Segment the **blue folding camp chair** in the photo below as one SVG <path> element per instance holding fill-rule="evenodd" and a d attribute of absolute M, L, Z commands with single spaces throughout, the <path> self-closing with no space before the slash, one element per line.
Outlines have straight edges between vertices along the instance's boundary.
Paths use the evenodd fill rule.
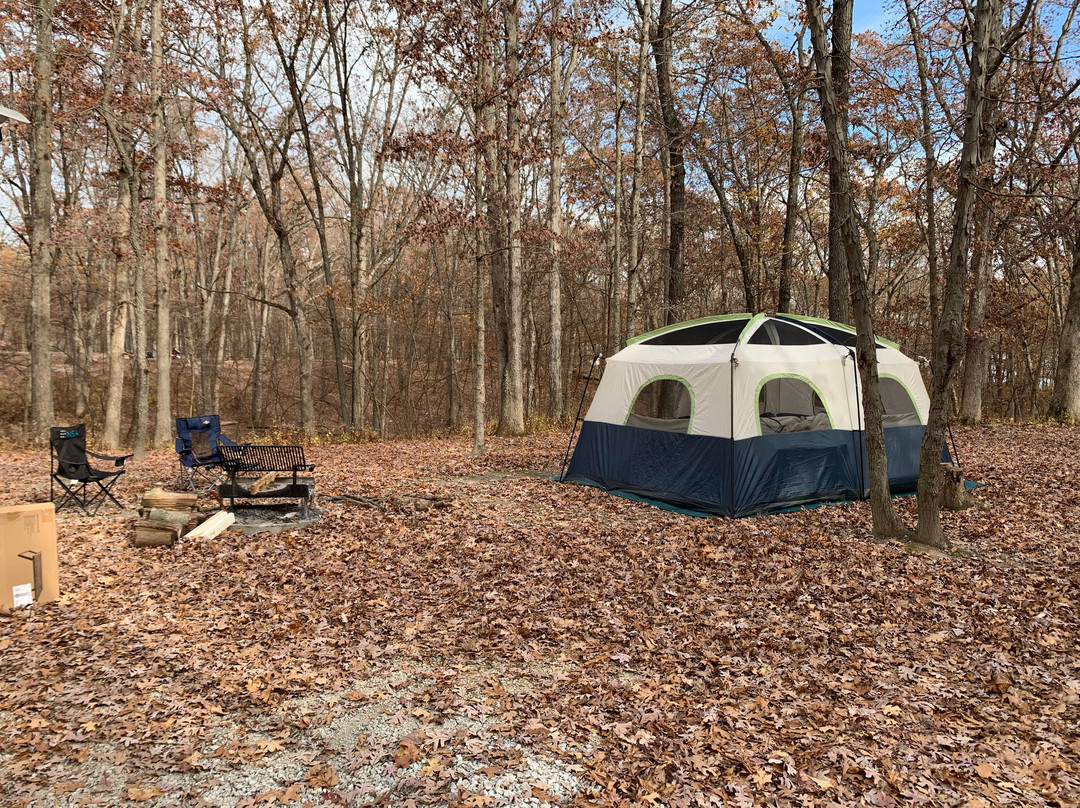
<path fill-rule="evenodd" d="M 181 476 L 181 482 L 197 492 L 207 491 L 219 483 L 225 474 L 219 449 L 220 445 L 235 446 L 239 445 L 221 434 L 219 415 L 214 415 L 180 418 L 176 419 L 176 450 L 179 456 Z"/>

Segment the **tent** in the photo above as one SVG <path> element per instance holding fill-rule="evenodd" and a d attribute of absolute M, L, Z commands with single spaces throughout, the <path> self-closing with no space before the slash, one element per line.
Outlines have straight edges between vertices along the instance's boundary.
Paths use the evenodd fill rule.
<path fill-rule="evenodd" d="M 861 499 L 870 495 L 860 383 L 855 357 L 855 331 L 851 327 L 826 320 L 788 315 L 740 314 L 702 318 L 666 327 L 629 340 L 627 347 L 608 359 L 563 479 L 692 511 L 736 517 L 803 506 L 812 503 Z M 919 366 L 894 343 L 878 337 L 877 352 L 891 493 L 911 493 L 917 486 L 919 456 L 929 403 Z M 669 406 L 657 406 L 662 394 Z"/>

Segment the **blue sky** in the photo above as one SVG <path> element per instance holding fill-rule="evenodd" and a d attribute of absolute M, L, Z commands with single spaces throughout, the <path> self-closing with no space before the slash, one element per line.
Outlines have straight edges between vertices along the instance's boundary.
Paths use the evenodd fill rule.
<path fill-rule="evenodd" d="M 853 9 L 853 31 L 857 33 L 867 30 L 879 30 L 879 26 L 887 21 L 887 15 L 883 8 L 883 0 L 854 0 Z"/>

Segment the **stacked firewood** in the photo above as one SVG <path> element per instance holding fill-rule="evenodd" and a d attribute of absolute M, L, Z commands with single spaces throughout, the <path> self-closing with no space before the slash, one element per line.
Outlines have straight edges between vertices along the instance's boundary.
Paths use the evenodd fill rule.
<path fill-rule="evenodd" d="M 141 502 L 140 517 L 135 523 L 135 533 L 133 542 L 136 547 L 159 546 L 170 546 L 180 538 L 214 538 L 236 521 L 234 515 L 224 510 L 217 510 L 211 514 L 198 508 L 198 495 L 191 492 L 172 492 L 154 488 L 144 493 Z"/>

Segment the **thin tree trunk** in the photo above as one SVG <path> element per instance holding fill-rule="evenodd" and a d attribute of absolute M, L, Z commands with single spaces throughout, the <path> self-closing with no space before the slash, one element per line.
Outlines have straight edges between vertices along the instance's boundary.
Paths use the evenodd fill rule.
<path fill-rule="evenodd" d="M 525 433 L 524 409 L 523 308 L 521 231 L 522 216 L 521 205 L 521 113 L 520 100 L 521 90 L 519 30 L 520 0 L 505 0 L 504 16 L 506 34 L 507 98 L 507 148 L 505 154 L 507 251 L 507 361 L 500 416 L 500 434 L 520 435 Z"/>
<path fill-rule="evenodd" d="M 931 333 L 935 332 L 940 309 L 940 271 L 938 266 L 937 225 L 935 194 L 936 157 L 930 107 L 929 66 L 924 46 L 922 33 L 911 0 L 905 0 L 906 15 L 913 42 L 919 81 L 920 125 L 919 137 L 925 162 L 924 181 L 924 191 L 926 214 L 926 245 L 929 294 L 930 326 Z"/>
<path fill-rule="evenodd" d="M 652 43 L 656 68 L 658 94 L 665 136 L 667 204 L 667 255 L 665 301 L 665 324 L 670 325 L 683 320 L 685 293 L 685 224 L 686 202 L 684 149 L 685 133 L 677 113 L 673 76 L 673 17 L 672 0 L 660 0 L 657 28 Z M 659 410 L 663 418 L 675 415 L 681 387 L 678 382 L 666 380 L 662 383 Z"/>
<path fill-rule="evenodd" d="M 621 280 L 623 264 L 622 249 L 622 220 L 623 186 L 621 126 L 622 104 L 622 96 L 620 80 L 619 61 L 620 55 L 616 54 L 614 61 L 615 114 L 614 125 L 614 186 L 613 237 L 613 255 L 611 275 L 612 327 L 612 346 L 616 351 L 621 347 L 623 340 L 621 329 Z"/>
<path fill-rule="evenodd" d="M 791 281 L 795 250 L 795 231 L 797 226 L 802 156 L 804 121 L 804 96 L 800 93 L 792 107 L 792 138 L 790 148 L 782 251 L 778 283 L 777 312 L 784 313 L 789 311 L 791 300 Z"/>
<path fill-rule="evenodd" d="M 233 272 L 233 262 L 230 258 L 226 263 L 221 292 L 221 304 L 220 325 L 217 331 L 214 366 L 211 375 L 211 389 L 210 394 L 212 411 L 216 413 L 221 413 L 221 379 L 225 363 L 225 352 L 232 297 L 231 293 Z"/>
<path fill-rule="evenodd" d="M 985 332 L 992 275 L 991 225 L 993 212 L 987 202 L 976 199 L 975 206 L 974 241 L 971 248 L 970 275 L 970 291 L 967 318 L 967 329 L 971 335 L 966 347 L 961 388 L 961 418 L 967 423 L 977 423 L 982 420 L 982 399 L 989 369 L 989 339 Z M 998 72 L 987 80 L 987 99 L 982 111 L 983 120 L 980 129 L 979 155 L 992 155 L 996 147 L 998 133 L 997 120 L 1003 73 Z M 1000 49 L 1001 41 L 1000 19 L 991 24 L 990 43 L 991 52 Z M 995 179 L 991 176 L 980 181 L 992 183 Z"/>
<path fill-rule="evenodd" d="M 559 36 L 562 0 L 553 0 L 551 26 L 549 37 L 550 75 L 550 143 L 551 159 L 548 206 L 550 238 L 549 244 L 551 265 L 549 272 L 548 301 L 550 332 L 548 351 L 549 397 L 549 412 L 553 418 L 560 418 L 566 409 L 563 382 L 562 301 L 560 252 L 563 235 L 562 180 L 565 150 L 565 118 L 569 75 L 573 71 L 577 50 L 575 45 L 571 53 L 570 63 L 564 74 Z"/>
<path fill-rule="evenodd" d="M 635 87 L 635 113 L 633 155 L 633 174 L 628 219 L 629 248 L 626 297 L 626 327 L 623 332 L 630 335 L 634 330 L 634 310 L 636 301 L 635 282 L 642 258 L 643 235 L 641 224 L 641 190 L 643 182 L 645 108 L 648 73 L 648 51 L 650 43 L 652 0 L 644 0 L 641 12 L 638 47 L 637 72 Z"/>
<path fill-rule="evenodd" d="M 987 319 L 992 269 L 990 265 L 991 210 L 989 206 L 977 200 L 975 206 L 974 241 L 971 252 L 970 273 L 971 278 L 967 320 L 969 335 L 964 358 L 961 388 L 961 419 L 967 423 L 978 423 L 982 420 L 983 402 L 983 391 L 986 384 L 989 369 L 990 347 L 989 338 L 984 331 Z"/>
<path fill-rule="evenodd" d="M 163 40 L 162 0 L 153 0 L 151 11 L 151 98 L 153 137 L 153 172 L 154 262 L 156 285 L 156 418 L 153 442 L 158 446 L 168 443 L 173 433 L 173 420 L 171 396 L 172 340 L 171 317 L 171 275 L 169 269 L 168 213 L 167 202 L 167 133 L 165 123 L 163 72 L 164 67 Z"/>
<path fill-rule="evenodd" d="M 52 131 L 53 23 L 55 0 L 37 0 L 35 7 L 35 41 L 33 95 L 30 107 L 30 232 L 29 236 L 31 285 L 30 296 L 30 369 L 29 402 L 30 420 L 35 436 L 44 438 L 46 430 L 55 424 L 52 377 L 51 300 L 53 249 L 51 244 L 52 190 Z"/>
<path fill-rule="evenodd" d="M 840 198 L 844 191 L 840 185 L 840 178 L 830 171 L 829 186 L 829 229 L 828 250 L 829 318 L 835 322 L 850 323 L 851 309 L 850 271 L 846 264 L 846 250 L 843 234 L 843 221 L 845 213 L 840 206 Z M 848 109 L 850 94 L 850 61 L 853 0 L 834 0 L 833 6 L 831 48 L 828 70 L 835 97 L 837 111 L 844 132 L 848 132 Z"/>
<path fill-rule="evenodd" d="M 704 160 L 702 166 L 708 180 L 716 195 L 735 250 L 741 273 L 744 294 L 745 310 L 752 313 L 757 311 L 757 299 L 755 293 L 750 257 L 748 253 L 742 231 L 738 228 L 723 179 L 723 175 Z"/>
<path fill-rule="evenodd" d="M 102 442 L 108 449 L 117 449 L 120 443 L 122 401 L 124 387 L 125 359 L 124 353 L 130 304 L 129 291 L 130 272 L 127 266 L 127 259 L 125 246 L 129 243 L 126 236 L 117 235 L 114 246 L 114 282 L 111 324 L 108 353 L 108 374 Z M 125 173 L 121 171 L 118 194 L 117 219 L 126 225 L 130 220 L 129 210 L 131 189 Z"/>
<path fill-rule="evenodd" d="M 138 165 L 132 156 L 133 170 L 129 178 L 131 205 L 129 209 L 130 220 L 128 230 L 132 259 L 131 265 L 133 297 L 132 317 L 133 325 L 133 373 L 134 379 L 133 402 L 133 420 L 134 434 L 132 449 L 135 460 L 142 460 L 145 456 L 149 427 L 149 389 L 150 379 L 147 353 L 147 333 L 145 279 L 146 262 L 139 201 L 141 184 Z"/>
<path fill-rule="evenodd" d="M 665 148 L 668 158 L 670 172 L 666 178 L 670 208 L 667 237 L 667 274 L 665 324 L 671 325 L 682 320 L 685 294 L 685 224 L 686 204 L 684 151 L 685 133 L 677 112 L 673 76 L 673 15 L 672 0 L 660 0 L 657 30 L 652 42 L 656 67 L 658 94 L 666 140 Z"/>

